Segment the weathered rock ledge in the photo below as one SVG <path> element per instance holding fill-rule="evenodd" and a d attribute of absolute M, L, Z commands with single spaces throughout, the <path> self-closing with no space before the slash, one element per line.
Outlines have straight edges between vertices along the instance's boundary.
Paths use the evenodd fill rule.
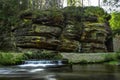
<path fill-rule="evenodd" d="M 108 28 L 111 28 L 106 23 L 108 19 L 108 15 L 102 8 L 94 7 L 87 7 L 83 8 L 79 7 L 69 7 L 59 10 L 53 10 L 35 11 L 26 11 L 20 14 L 20 20 L 17 24 L 13 31 L 15 38 L 16 47 L 18 47 L 24 49 L 29 49 L 29 48 L 41 50 L 43 49 L 56 51 L 63 52 L 78 52 L 82 53 L 98 52 L 106 52 L 108 51 L 107 46 L 110 46 L 105 44 L 109 36 L 107 35 L 111 34 Z"/>

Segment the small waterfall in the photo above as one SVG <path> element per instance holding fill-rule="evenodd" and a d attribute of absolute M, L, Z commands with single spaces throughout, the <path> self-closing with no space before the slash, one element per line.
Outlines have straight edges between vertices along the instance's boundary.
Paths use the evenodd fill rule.
<path fill-rule="evenodd" d="M 81 47 L 82 49 L 81 44 L 82 43 L 79 43 L 78 48 L 78 52 L 81 52 Z"/>
<path fill-rule="evenodd" d="M 59 60 L 58 63 L 60 65 L 62 65 L 63 64 L 61 60 Z"/>
<path fill-rule="evenodd" d="M 25 61 L 24 64 L 49 64 L 54 62 L 51 61 L 42 60 L 40 61 Z"/>
<path fill-rule="evenodd" d="M 27 60 L 25 61 L 24 62 L 21 66 L 20 64 L 19 67 L 56 67 L 63 66 L 69 62 L 65 60 Z"/>

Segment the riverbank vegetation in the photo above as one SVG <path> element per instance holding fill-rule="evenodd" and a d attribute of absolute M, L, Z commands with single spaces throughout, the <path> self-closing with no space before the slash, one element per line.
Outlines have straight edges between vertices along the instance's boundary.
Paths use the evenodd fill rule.
<path fill-rule="evenodd" d="M 100 64 L 98 63 L 102 64 L 115 65 L 119 65 L 120 57 L 120 53 L 108 53 L 110 54 L 105 54 L 101 55 L 105 58 L 102 60 L 91 62 L 89 62 L 84 60 L 79 63 L 83 64 L 85 63 L 90 64 L 88 63 L 93 64 Z"/>
<path fill-rule="evenodd" d="M 90 54 L 86 53 L 82 54 L 72 53 L 61 53 L 61 54 L 64 58 L 68 59 L 70 64 L 105 64 L 103 63 L 107 64 L 105 63 L 110 64 L 108 63 L 118 62 L 120 59 L 120 53 L 88 53 Z"/>
<path fill-rule="evenodd" d="M 11 65 L 20 64 L 25 58 L 23 54 L 22 53 L 18 53 L 8 52 L 0 52 L 0 65 Z"/>
<path fill-rule="evenodd" d="M 0 52 L 0 65 L 16 65 L 21 64 L 26 60 L 45 60 L 43 59 L 52 60 L 68 59 L 69 60 L 69 64 L 105 64 L 103 63 L 113 65 L 119 65 L 118 61 L 120 61 L 120 53 L 98 53 L 97 58 L 96 56 L 97 52 L 96 54 L 94 53 L 90 53 L 93 55 L 87 54 L 82 54 L 74 53 L 75 55 L 79 57 L 80 58 L 77 58 L 73 56 L 72 59 L 67 58 L 65 57 L 60 53 L 55 53 L 51 54 L 51 52 L 47 51 L 49 52 L 44 51 L 40 53 L 34 53 L 30 52 L 26 53 L 22 53 L 8 52 Z M 68 57 L 70 56 L 69 54 L 71 53 L 67 53 Z M 78 59 L 81 58 L 83 59 Z"/>
<path fill-rule="evenodd" d="M 49 60 L 57 60 L 62 59 L 62 56 L 61 55 L 57 53 L 52 53 L 52 55 L 50 51 L 41 51 L 43 52 L 36 53 L 28 52 L 24 53 L 10 52 L 0 52 L 0 65 L 14 65 L 21 64 L 26 60 L 46 60 L 44 59 Z"/>

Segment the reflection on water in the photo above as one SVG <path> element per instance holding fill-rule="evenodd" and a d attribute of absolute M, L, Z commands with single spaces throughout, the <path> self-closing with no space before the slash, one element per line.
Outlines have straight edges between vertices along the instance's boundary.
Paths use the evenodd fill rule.
<path fill-rule="evenodd" d="M 120 68 L 119 66 L 115 66 L 101 65 L 75 65 L 71 67 L 54 68 L 42 69 L 44 68 L 19 68 L 15 66 L 9 67 L 1 67 L 0 70 L 0 80 L 120 80 Z"/>

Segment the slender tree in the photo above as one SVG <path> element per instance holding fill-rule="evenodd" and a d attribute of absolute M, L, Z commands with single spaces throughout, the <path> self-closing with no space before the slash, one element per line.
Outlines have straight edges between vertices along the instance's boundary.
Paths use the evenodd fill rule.
<path fill-rule="evenodd" d="M 83 0 L 81 2 L 82 4 L 82 8 L 84 5 Z"/>
<path fill-rule="evenodd" d="M 92 5 L 91 4 L 90 0 L 86 0 L 88 1 L 88 6 Z"/>
<path fill-rule="evenodd" d="M 99 0 L 98 1 L 98 5 L 100 8 L 101 5 L 101 1 Z"/>

